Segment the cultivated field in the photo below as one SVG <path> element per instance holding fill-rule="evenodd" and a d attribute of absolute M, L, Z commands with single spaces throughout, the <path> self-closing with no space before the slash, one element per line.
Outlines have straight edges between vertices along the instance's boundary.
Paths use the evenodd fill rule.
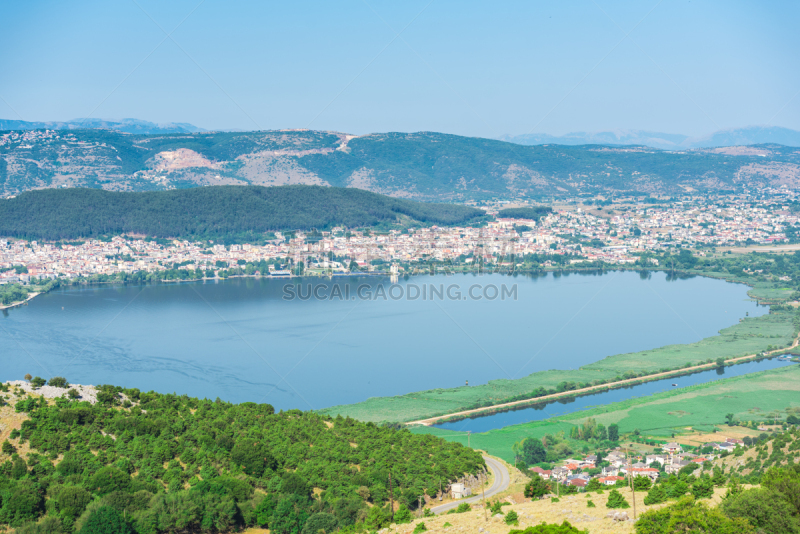
<path fill-rule="evenodd" d="M 685 388 L 611 404 L 551 419 L 506 427 L 484 433 L 472 434 L 470 440 L 472 446 L 509 461 L 513 461 L 512 444 L 524 438 L 533 437 L 537 438 L 563 430 L 567 432 L 575 425 L 581 425 L 590 416 L 603 425 L 617 423 L 621 434 L 639 429 L 643 434 L 668 438 L 692 428 L 710 432 L 717 425 L 724 424 L 726 414 L 733 413 L 739 421 L 761 421 L 775 415 L 785 418 L 787 409 L 800 408 L 800 366 L 795 365 Z M 467 433 L 442 430 L 430 427 L 415 427 L 412 432 L 433 434 L 446 439 L 467 444 Z"/>

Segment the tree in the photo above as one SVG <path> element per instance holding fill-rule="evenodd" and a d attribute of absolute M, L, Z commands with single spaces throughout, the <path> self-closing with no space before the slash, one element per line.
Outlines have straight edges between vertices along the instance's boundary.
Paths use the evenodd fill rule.
<path fill-rule="evenodd" d="M 32 378 L 32 375 L 28 374 L 27 374 L 25 375 L 24 376 L 24 380 L 30 382 Z"/>
<path fill-rule="evenodd" d="M 86 507 L 92 500 L 92 495 L 84 489 L 78 486 L 64 486 L 58 493 L 55 500 L 57 504 L 59 515 L 65 518 L 72 520 L 76 519 L 82 514 Z"/>
<path fill-rule="evenodd" d="M 89 484 L 91 490 L 99 495 L 105 495 L 114 491 L 127 491 L 130 486 L 131 480 L 130 476 L 114 466 L 107 466 L 98 470 L 92 478 Z"/>
<path fill-rule="evenodd" d="M 608 426 L 608 439 L 615 442 L 619 440 L 619 428 L 617 424 L 612 424 Z"/>
<path fill-rule="evenodd" d="M 289 495 L 279 502 L 270 521 L 270 531 L 279 534 L 300 534 L 309 515 L 305 508 L 307 499 L 297 495 Z"/>
<path fill-rule="evenodd" d="M 795 509 L 784 499 L 782 495 L 772 490 L 763 488 L 755 488 L 741 493 L 728 499 L 724 499 L 720 506 L 724 514 L 733 518 L 743 518 L 761 532 L 768 534 L 795 534 L 800 533 L 800 521 L 795 515 Z"/>
<path fill-rule="evenodd" d="M 734 420 L 735 416 L 735 414 L 731 413 L 729 413 L 725 415 L 726 423 L 730 426 L 734 426 L 735 422 Z"/>
<path fill-rule="evenodd" d="M 549 483 L 536 474 L 524 488 L 524 494 L 525 498 L 538 499 L 551 492 L 551 487 Z"/>
<path fill-rule="evenodd" d="M 272 455 L 264 443 L 252 439 L 246 438 L 236 442 L 231 452 L 231 458 L 237 465 L 241 465 L 248 475 L 259 477 L 263 476 L 267 468 L 273 470 L 277 467 L 277 463 Z"/>
<path fill-rule="evenodd" d="M 69 385 L 67 381 L 64 377 L 53 377 L 48 381 L 48 385 L 53 387 L 64 388 L 68 387 Z"/>
<path fill-rule="evenodd" d="M 337 530 L 339 525 L 336 516 L 328 513 L 317 513 L 310 516 L 303 527 L 302 534 L 331 534 Z"/>
<path fill-rule="evenodd" d="M 546 451 L 541 441 L 537 439 L 529 438 L 524 441 L 522 449 L 523 460 L 530 465 L 545 461 L 546 457 Z"/>
<path fill-rule="evenodd" d="M 277 501 L 273 495 L 268 494 L 260 501 L 255 510 L 257 526 L 258 525 L 264 528 L 269 528 L 270 521 L 277 505 Z"/>
<path fill-rule="evenodd" d="M 603 485 L 599 481 L 597 478 L 593 478 L 591 479 L 590 479 L 586 486 L 586 490 L 589 491 L 595 491 L 601 489 L 602 489 Z"/>
<path fill-rule="evenodd" d="M 667 501 L 667 495 L 664 489 L 661 485 L 657 484 L 650 489 L 644 500 L 644 504 L 647 505 L 659 504 Z"/>
<path fill-rule="evenodd" d="M 130 525 L 126 522 L 120 513 L 111 507 L 104 506 L 99 508 L 91 513 L 78 534 L 135 534 Z"/>
<path fill-rule="evenodd" d="M 618 490 L 614 489 L 609 493 L 609 496 L 606 505 L 607 508 L 615 509 L 622 508 L 629 508 L 630 506 L 622 494 Z"/>
<path fill-rule="evenodd" d="M 645 491 L 649 490 L 652 484 L 650 478 L 642 475 L 638 475 L 633 478 L 633 486 L 634 490 L 639 491 Z"/>
<path fill-rule="evenodd" d="M 11 455 L 15 453 L 16 451 L 16 447 L 15 447 L 7 440 L 5 440 L 2 445 L 2 453 L 7 455 Z"/>
<path fill-rule="evenodd" d="M 40 494 L 31 486 L 25 485 L 17 489 L 8 497 L 4 499 L 3 506 L 0 510 L 0 522 L 9 523 L 12 527 L 16 527 L 28 522 L 36 519 L 43 510 L 43 500 Z"/>
<path fill-rule="evenodd" d="M 398 509 L 394 514 L 394 520 L 396 524 L 401 524 L 410 523 L 412 520 L 412 515 L 409 509 L 405 505 L 401 505 Z"/>
<path fill-rule="evenodd" d="M 702 503 L 696 503 L 690 495 L 682 498 L 674 505 L 658 509 L 650 510 L 640 515 L 636 525 L 636 534 L 672 534 L 677 532 L 699 534 L 750 534 L 755 532 L 746 519 L 738 518 L 728 518 L 717 508 L 710 508 Z"/>
<path fill-rule="evenodd" d="M 703 475 L 694 482 L 692 486 L 691 491 L 695 499 L 709 498 L 713 497 L 714 485 L 711 478 L 706 475 Z"/>

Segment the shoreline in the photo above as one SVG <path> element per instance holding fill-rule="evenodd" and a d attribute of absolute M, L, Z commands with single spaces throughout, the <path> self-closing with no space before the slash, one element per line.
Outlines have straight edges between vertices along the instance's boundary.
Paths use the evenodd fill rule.
<path fill-rule="evenodd" d="M 41 294 L 45 293 L 45 290 L 40 292 L 36 292 L 30 293 L 26 299 L 22 301 L 15 302 L 8 305 L 0 305 L 0 310 L 4 310 L 13 308 L 27 304 L 31 300 L 35 297 Z"/>
<path fill-rule="evenodd" d="M 459 421 L 485 411 L 497 410 L 499 412 L 507 411 L 514 408 L 560 400 L 565 398 L 578 397 L 621 388 L 627 386 L 641 384 L 664 378 L 675 377 L 691 374 L 702 371 L 712 370 L 719 366 L 715 363 L 706 363 L 690 367 L 597 385 L 570 391 L 493 405 L 404 423 L 407 426 L 433 426 L 437 423 Z M 749 361 L 758 360 L 780 355 L 800 345 L 800 331 L 791 346 L 758 354 L 752 354 L 724 361 L 724 367 L 745 363 Z"/>

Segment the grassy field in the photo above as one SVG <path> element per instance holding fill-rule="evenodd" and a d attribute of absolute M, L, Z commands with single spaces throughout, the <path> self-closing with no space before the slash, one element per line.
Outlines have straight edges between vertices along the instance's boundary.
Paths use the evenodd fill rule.
<path fill-rule="evenodd" d="M 791 343 L 797 330 L 795 313 L 774 312 L 757 318 L 745 318 L 741 322 L 720 331 L 719 335 L 703 339 L 695 343 L 682 345 L 672 345 L 652 350 L 611 356 L 576 370 L 554 370 L 538 372 L 516 380 L 499 379 L 491 381 L 484 385 L 446 389 L 437 389 L 412 393 L 400 396 L 371 398 L 361 403 L 337 406 L 320 410 L 323 414 L 349 416 L 363 421 L 384 422 L 406 422 L 472 408 L 477 403 L 500 403 L 512 396 L 527 394 L 538 387 L 553 388 L 562 381 L 575 382 L 590 382 L 594 380 L 609 380 L 628 371 L 654 373 L 662 369 L 679 367 L 689 363 L 698 363 L 723 357 L 727 359 L 756 353 L 766 349 L 770 345 L 783 347 Z"/>
<path fill-rule="evenodd" d="M 786 408 L 800 408 L 800 365 L 786 367 L 732 378 L 611 404 L 547 420 L 528 423 L 471 435 L 470 445 L 506 460 L 513 461 L 512 444 L 524 438 L 533 437 L 537 438 L 564 430 L 568 433 L 572 426 L 581 424 L 590 417 L 605 425 L 617 423 L 621 434 L 639 429 L 642 434 L 667 438 L 691 428 L 708 429 L 725 422 L 725 414 L 734 413 L 739 421 L 761 421 L 771 414 L 786 415 Z M 467 434 L 428 427 L 415 427 L 411 432 L 432 434 L 453 441 L 467 443 Z"/>

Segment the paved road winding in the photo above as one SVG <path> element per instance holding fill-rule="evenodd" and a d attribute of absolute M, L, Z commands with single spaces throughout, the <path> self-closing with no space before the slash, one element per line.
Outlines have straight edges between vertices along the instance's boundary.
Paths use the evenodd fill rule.
<path fill-rule="evenodd" d="M 488 498 L 507 489 L 510 484 L 510 475 L 506 467 L 500 462 L 487 456 L 483 456 L 487 465 L 494 475 L 494 483 L 485 493 L 485 498 Z M 480 493 L 474 496 L 464 499 L 460 499 L 451 503 L 445 504 L 431 508 L 431 511 L 435 514 L 441 514 L 457 507 L 462 503 L 473 503 L 481 500 L 482 496 Z"/>

